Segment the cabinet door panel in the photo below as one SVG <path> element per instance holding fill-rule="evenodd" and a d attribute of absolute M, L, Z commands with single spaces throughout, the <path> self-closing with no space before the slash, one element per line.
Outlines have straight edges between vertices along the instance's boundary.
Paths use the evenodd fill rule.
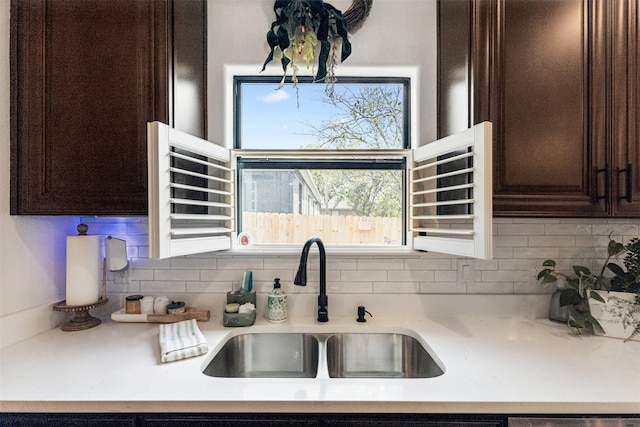
<path fill-rule="evenodd" d="M 166 79 L 166 74 L 158 75 L 155 65 L 153 49 L 166 49 L 161 30 L 159 40 L 151 28 L 166 28 L 166 12 L 155 14 L 162 3 L 121 0 L 26 0 L 13 3 L 15 57 L 13 73 L 16 106 L 13 145 L 14 157 L 12 213 L 33 214 L 120 213 L 146 213 L 146 122 L 154 117 L 167 120 L 166 89 L 154 89 L 154 79 Z"/>
<path fill-rule="evenodd" d="M 612 182 L 613 215 L 620 217 L 640 217 L 640 65 L 640 5 L 637 1 L 621 0 L 612 3 L 612 32 L 613 36 L 612 53 L 613 60 L 612 75 L 613 106 L 612 123 L 613 159 Z"/>
<path fill-rule="evenodd" d="M 161 0 L 11 0 L 11 214 L 131 215 L 147 213 L 146 122 L 161 121 L 206 138 L 205 90 L 206 82 L 206 3 L 202 0 L 179 1 Z"/>
<path fill-rule="evenodd" d="M 590 126 L 593 121 L 605 122 L 604 104 L 600 104 L 596 91 L 604 87 L 604 58 L 592 57 L 591 53 L 605 47 L 599 19 L 590 20 L 588 15 L 601 13 L 598 2 L 591 3 L 583 0 L 541 0 L 533 2 L 524 0 L 501 0 L 497 5 L 496 16 L 500 17 L 497 27 L 495 68 L 493 83 L 497 100 L 494 111 L 496 127 L 495 137 L 494 212 L 498 215 L 520 215 L 525 214 L 570 216 L 594 216 L 606 214 L 604 203 L 597 203 L 596 185 L 597 171 L 591 166 L 593 159 L 604 155 L 602 135 L 596 134 L 599 130 Z"/>

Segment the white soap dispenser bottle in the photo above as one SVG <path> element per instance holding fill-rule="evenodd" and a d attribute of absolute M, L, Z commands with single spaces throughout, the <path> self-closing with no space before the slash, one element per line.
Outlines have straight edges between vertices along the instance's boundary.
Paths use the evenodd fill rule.
<path fill-rule="evenodd" d="M 287 318 L 287 293 L 281 288 L 280 279 L 275 277 L 274 282 L 274 287 L 267 297 L 267 320 L 271 322 L 284 322 Z"/>

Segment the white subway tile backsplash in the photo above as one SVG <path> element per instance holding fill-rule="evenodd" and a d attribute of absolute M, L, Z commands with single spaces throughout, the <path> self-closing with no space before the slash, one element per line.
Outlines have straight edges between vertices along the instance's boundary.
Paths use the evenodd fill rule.
<path fill-rule="evenodd" d="M 180 294 L 186 292 L 186 282 L 172 281 L 167 282 L 154 280 L 155 281 L 140 281 L 140 292 L 144 294 Z"/>
<path fill-rule="evenodd" d="M 602 251 L 595 247 L 573 247 L 571 248 L 559 248 L 560 252 L 559 258 L 593 258 L 600 257 L 599 253 L 604 255 L 606 249 Z"/>
<path fill-rule="evenodd" d="M 512 258 L 514 257 L 514 247 L 494 247 L 493 250 L 493 259 Z"/>
<path fill-rule="evenodd" d="M 352 259 L 344 259 L 332 257 L 327 257 L 327 269 L 330 270 L 358 270 L 358 261 L 356 258 Z M 298 264 L 297 262 L 295 268 L 298 269 Z"/>
<path fill-rule="evenodd" d="M 327 293 L 330 294 L 346 293 L 351 294 L 362 294 L 373 293 L 373 281 L 354 282 L 356 281 L 341 281 L 339 282 L 327 282 Z M 316 294 L 318 293 L 318 285 L 316 284 L 309 289 Z"/>
<path fill-rule="evenodd" d="M 437 270 L 439 271 L 435 271 L 435 273 L 434 280 L 440 282 L 456 282 L 457 280 L 457 270 L 451 270 L 447 271 L 443 270 Z"/>
<path fill-rule="evenodd" d="M 131 280 L 136 281 L 150 281 L 154 280 L 154 270 L 152 269 L 133 268 L 131 274 Z"/>
<path fill-rule="evenodd" d="M 522 280 L 527 277 L 528 274 L 530 274 L 529 270 L 515 270 L 511 271 L 505 270 L 499 271 L 482 271 L 482 278 L 481 282 L 484 283 L 510 282 L 512 283 L 516 280 Z"/>
<path fill-rule="evenodd" d="M 199 272 L 201 281 L 210 282 L 208 281 L 215 282 L 223 281 L 228 282 L 236 282 L 240 283 L 242 281 L 244 270 L 200 270 Z M 253 279 L 254 281 L 258 280 L 255 273 Z"/>
<path fill-rule="evenodd" d="M 543 285 L 540 283 L 536 283 L 529 281 L 521 281 L 523 282 L 516 281 L 514 284 L 514 292 L 517 294 L 534 294 L 551 293 L 556 289 L 551 285 Z"/>
<path fill-rule="evenodd" d="M 396 271 L 395 270 L 387 272 L 387 280 L 389 283 L 398 282 L 412 282 L 429 281 L 433 281 L 435 276 L 434 271 L 422 270 L 410 270 Z"/>
<path fill-rule="evenodd" d="M 494 247 L 498 248 L 501 247 L 515 247 L 528 246 L 528 236 L 500 236 L 498 235 L 493 238 Z"/>
<path fill-rule="evenodd" d="M 171 269 L 171 259 L 160 259 L 140 258 L 136 259 L 138 260 L 134 260 L 133 267 L 136 269 L 140 268 L 141 269 L 151 269 L 155 270 L 162 269 Z"/>
<path fill-rule="evenodd" d="M 419 294 L 538 294 L 550 293 L 553 288 L 536 283 L 535 275 L 543 260 L 556 259 L 558 271 L 570 272 L 573 265 L 582 265 L 593 270 L 601 268 L 610 234 L 616 240 L 626 242 L 640 234 L 640 224 L 636 220 L 541 218 L 494 218 L 493 260 L 473 260 L 436 253 L 416 252 L 356 255 L 335 254 L 328 248 L 327 261 L 327 284 L 329 293 L 383 294 L 388 293 Z M 240 284 L 244 271 L 252 270 L 254 288 L 259 293 L 267 293 L 273 288 L 273 278 L 279 277 L 284 289 L 291 294 L 317 294 L 319 277 L 318 253 L 315 249 L 310 252 L 307 268 L 308 286 L 302 287 L 292 285 L 299 261 L 300 253 L 269 255 L 242 254 L 235 252 L 209 253 L 171 259 L 157 260 L 148 258 L 147 218 L 99 218 L 87 217 L 82 220 L 89 225 L 92 234 L 111 235 L 126 240 L 132 268 L 130 284 L 111 272 L 107 274 L 108 293 L 124 295 L 132 293 L 177 295 L 188 293 L 193 295 L 224 294 Z M 474 268 L 472 279 L 465 284 L 458 281 L 458 265 L 463 262 L 468 263 Z"/>
<path fill-rule="evenodd" d="M 217 270 L 217 260 L 213 259 L 190 258 L 182 257 L 178 257 L 170 260 L 171 269 L 182 270 Z"/>
<path fill-rule="evenodd" d="M 532 236 L 544 234 L 545 225 L 537 223 L 521 223 L 517 224 L 498 224 L 496 228 L 497 230 L 497 235 L 502 236 L 508 235 L 511 236 Z"/>
<path fill-rule="evenodd" d="M 264 269 L 269 270 L 288 269 L 293 270 L 298 268 L 299 263 L 299 259 L 279 257 L 277 258 L 264 258 Z M 333 261 L 326 267 L 331 267 L 335 268 Z M 353 269 L 355 269 L 356 263 L 354 259 L 353 264 L 354 265 Z"/>
<path fill-rule="evenodd" d="M 547 235 L 588 235 L 592 234 L 592 223 L 564 223 L 562 224 L 546 224 L 544 228 Z"/>
<path fill-rule="evenodd" d="M 500 259 L 499 262 L 499 268 L 493 270 L 508 271 L 520 271 L 527 270 L 539 264 L 530 259 Z M 482 268 L 483 271 L 490 269 Z"/>
<path fill-rule="evenodd" d="M 193 281 L 200 280 L 200 271 L 196 270 L 154 270 L 154 281 Z"/>
<path fill-rule="evenodd" d="M 558 258 L 560 254 L 561 247 L 539 247 L 513 248 L 513 258 L 518 259 L 541 259 Z M 575 247 L 570 249 L 575 250 Z"/>
<path fill-rule="evenodd" d="M 443 259 L 421 258 L 417 259 L 405 260 L 404 264 L 406 270 L 448 270 L 452 269 L 452 258 Z"/>
<path fill-rule="evenodd" d="M 255 270 L 264 268 L 264 258 L 247 257 L 227 258 L 226 257 L 218 259 L 218 269 L 223 270 L 227 269 L 232 270 Z"/>
<path fill-rule="evenodd" d="M 575 236 L 576 247 L 602 247 L 606 248 L 609 241 L 610 240 L 608 236 L 591 235 L 587 236 Z M 612 238 L 616 238 L 620 241 L 620 236 L 612 236 Z"/>
<path fill-rule="evenodd" d="M 378 281 L 387 280 L 387 271 L 375 271 L 359 270 L 357 271 L 342 271 L 340 276 L 340 280 L 344 282 L 357 282 Z"/>
<path fill-rule="evenodd" d="M 463 294 L 467 293 L 467 285 L 459 284 L 455 282 L 441 282 L 435 281 L 433 282 L 428 282 L 420 283 L 420 293 L 425 294 Z"/>
<path fill-rule="evenodd" d="M 191 293 L 226 293 L 232 291 L 232 282 L 199 282 L 186 282 L 186 292 Z"/>
<path fill-rule="evenodd" d="M 358 270 L 370 271 L 373 270 L 404 270 L 404 259 L 377 259 L 358 259 Z"/>
<path fill-rule="evenodd" d="M 627 222 L 619 223 L 614 223 L 592 224 L 592 234 L 597 236 L 598 235 L 606 236 L 613 235 L 631 235 L 638 236 L 639 232 L 639 225 L 637 220 L 630 220 L 634 222 L 626 223 Z"/>
<path fill-rule="evenodd" d="M 472 285 L 467 286 L 467 293 L 488 294 L 486 293 L 499 294 L 514 294 L 514 286 L 513 282 L 481 282 L 479 283 L 475 283 Z"/>
<path fill-rule="evenodd" d="M 551 246 L 555 247 L 574 246 L 576 245 L 576 236 L 558 235 L 545 235 L 541 236 L 528 236 L 529 247 L 547 247 Z"/>
<path fill-rule="evenodd" d="M 416 294 L 420 293 L 420 284 L 417 282 L 410 282 L 406 283 L 393 281 L 387 282 L 373 282 L 373 293 L 377 293 L 398 294 L 402 293 L 405 294 Z"/>
<path fill-rule="evenodd" d="M 471 260 L 472 263 L 476 271 L 489 270 L 497 270 L 499 267 L 500 260 L 498 259 L 491 259 L 489 260 Z M 457 261 L 460 262 L 460 260 Z"/>

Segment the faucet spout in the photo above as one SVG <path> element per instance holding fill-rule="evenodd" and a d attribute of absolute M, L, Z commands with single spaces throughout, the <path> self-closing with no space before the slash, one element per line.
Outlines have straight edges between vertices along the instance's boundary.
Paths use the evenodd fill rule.
<path fill-rule="evenodd" d="M 312 236 L 305 243 L 302 250 L 299 267 L 293 283 L 299 286 L 306 286 L 307 278 L 306 271 L 306 267 L 309 251 L 312 245 L 316 243 L 318 247 L 320 255 L 320 281 L 318 303 L 317 322 L 328 322 L 328 298 L 326 292 L 326 255 L 324 245 L 321 239 L 318 237 Z"/>

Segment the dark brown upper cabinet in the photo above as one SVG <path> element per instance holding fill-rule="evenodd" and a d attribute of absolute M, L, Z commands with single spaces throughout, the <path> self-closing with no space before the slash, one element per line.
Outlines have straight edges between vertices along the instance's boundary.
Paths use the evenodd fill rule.
<path fill-rule="evenodd" d="M 470 0 L 461 2 L 439 1 L 439 138 L 454 130 L 462 118 L 471 124 L 489 120 L 494 124 L 494 216 L 621 217 L 640 217 L 640 155 L 639 142 L 640 110 L 638 106 L 640 91 L 639 19 L 638 2 L 633 0 Z M 450 26 L 456 23 L 469 29 L 452 31 Z M 454 93 L 460 99 L 452 103 Z"/>
<path fill-rule="evenodd" d="M 206 13 L 204 1 L 134 0 L 11 0 L 11 214 L 38 215 L 145 215 L 147 210 L 146 122 L 158 120 L 205 138 Z"/>

